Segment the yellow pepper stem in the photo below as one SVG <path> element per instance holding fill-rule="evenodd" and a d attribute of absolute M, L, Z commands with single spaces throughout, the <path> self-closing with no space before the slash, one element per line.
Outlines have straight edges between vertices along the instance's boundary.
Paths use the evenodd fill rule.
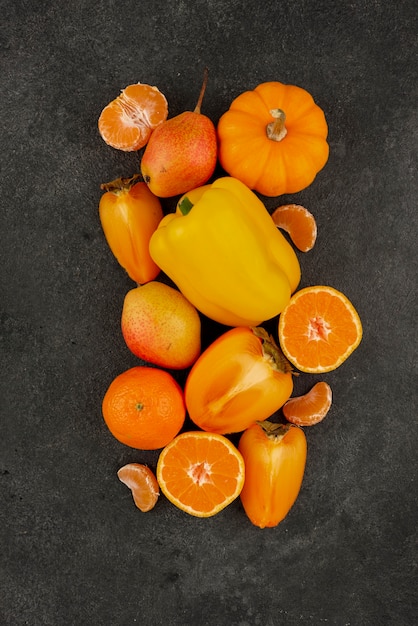
<path fill-rule="evenodd" d="M 191 202 L 187 196 L 186 196 L 179 202 L 178 207 L 182 215 L 187 215 L 193 207 L 193 203 Z"/>
<path fill-rule="evenodd" d="M 286 136 L 287 132 L 285 125 L 286 116 L 283 110 L 279 109 L 271 109 L 270 112 L 274 119 L 274 121 L 268 124 L 266 128 L 266 133 L 268 138 L 274 141 L 280 141 Z"/>

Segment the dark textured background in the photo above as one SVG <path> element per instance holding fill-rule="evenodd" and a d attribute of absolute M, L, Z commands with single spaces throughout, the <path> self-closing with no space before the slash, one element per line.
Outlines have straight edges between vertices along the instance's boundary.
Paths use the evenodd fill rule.
<path fill-rule="evenodd" d="M 3 0 L 1 15 L 2 146 L 1 155 L 1 471 L 0 624 L 33 626 L 161 624 L 219 626 L 327 625 L 332 626 L 386 625 L 409 626 L 416 622 L 417 505 L 417 250 L 417 27 L 415 2 L 308 0 L 249 2 L 237 0 L 144 0 L 60 1 Z M 315 250 L 301 257 L 303 285 L 326 283 L 344 291 L 358 308 L 365 329 L 362 345 L 341 368 L 323 377 L 334 389 L 334 405 L 325 421 L 307 432 L 309 451 L 307 469 L 299 499 L 287 518 L 275 529 L 261 530 L 250 525 L 238 500 L 216 517 L 201 521 L 177 510 L 162 497 L 151 514 L 141 514 L 134 506 L 128 489 L 117 480 L 116 470 L 127 461 L 147 462 L 154 468 L 158 453 L 131 450 L 112 438 L 101 418 L 101 399 L 112 378 L 137 362 L 124 345 L 119 326 L 123 296 L 133 285 L 110 254 L 97 216 L 101 182 L 138 171 L 138 156 L 109 149 L 98 135 L 97 120 L 102 108 L 128 84 L 139 81 L 157 85 L 170 101 L 170 117 L 195 106 L 205 64 L 211 73 L 203 110 L 215 123 L 236 95 L 269 79 L 296 84 L 310 91 L 325 112 L 329 125 L 330 161 L 309 189 L 290 197 L 264 199 L 269 210 L 289 200 L 306 205 L 317 218 L 319 234 Z M 316 379 L 305 374 L 296 381 L 296 391 L 306 391 Z"/>

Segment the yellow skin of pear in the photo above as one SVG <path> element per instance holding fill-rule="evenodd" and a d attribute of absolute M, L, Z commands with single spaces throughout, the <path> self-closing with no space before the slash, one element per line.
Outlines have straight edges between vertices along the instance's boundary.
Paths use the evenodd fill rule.
<path fill-rule="evenodd" d="M 189 367 L 200 356 L 201 346 L 201 324 L 200 317 L 196 309 L 177 289 L 157 281 L 152 281 L 127 291 L 122 309 L 121 324 L 122 333 L 126 344 L 130 351 L 139 358 L 150 363 L 169 369 L 181 369 Z"/>

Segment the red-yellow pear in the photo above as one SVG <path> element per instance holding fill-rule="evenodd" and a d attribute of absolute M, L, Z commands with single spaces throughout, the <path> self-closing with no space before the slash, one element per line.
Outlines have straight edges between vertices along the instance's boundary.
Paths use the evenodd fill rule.
<path fill-rule="evenodd" d="M 145 284 L 132 289 L 125 296 L 122 312 L 121 323 L 122 333 L 126 344 L 133 354 L 145 361 L 169 369 L 183 369 L 189 367 L 197 360 L 201 350 L 201 323 L 199 315 L 194 306 L 176 289 L 158 281 L 151 281 Z"/>
<path fill-rule="evenodd" d="M 141 172 L 144 180 L 155 195 L 162 198 L 181 194 L 205 184 L 212 175 L 215 169 L 217 160 L 217 138 L 215 126 L 211 120 L 200 112 L 202 101 L 206 88 L 208 73 L 206 68 L 204 78 L 197 105 L 193 112 L 187 111 L 160 124 L 153 132 L 147 145 L 141 161 Z"/>

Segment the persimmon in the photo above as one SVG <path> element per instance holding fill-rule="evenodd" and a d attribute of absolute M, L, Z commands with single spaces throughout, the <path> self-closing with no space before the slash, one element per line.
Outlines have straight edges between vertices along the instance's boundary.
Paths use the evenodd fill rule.
<path fill-rule="evenodd" d="M 242 434 L 238 444 L 238 449 L 244 458 L 245 468 L 245 481 L 240 496 L 245 512 L 252 523 L 261 528 L 276 526 L 285 518 L 294 504 L 299 494 L 305 470 L 307 451 L 307 444 L 305 435 L 302 429 L 294 425 L 274 423 L 267 420 L 255 424 L 250 427 Z"/>
<path fill-rule="evenodd" d="M 226 332 L 216 339 L 200 356 L 190 371 L 185 384 L 185 403 L 191 419 L 200 428 L 207 431 L 224 434 L 242 431 L 258 420 L 266 419 L 279 409 L 291 395 L 293 388 L 291 367 L 274 341 L 263 328 L 237 327 Z"/>
<path fill-rule="evenodd" d="M 160 268 L 152 259 L 149 252 L 149 241 L 163 217 L 163 210 L 159 199 L 152 193 L 144 182 L 138 182 L 139 175 L 136 174 L 129 178 L 119 178 L 111 182 L 102 184 L 101 187 L 105 192 L 102 196 L 99 203 L 99 215 L 106 240 L 111 250 L 119 263 L 125 270 L 131 279 L 139 284 L 144 284 L 154 279 L 160 272 Z"/>

